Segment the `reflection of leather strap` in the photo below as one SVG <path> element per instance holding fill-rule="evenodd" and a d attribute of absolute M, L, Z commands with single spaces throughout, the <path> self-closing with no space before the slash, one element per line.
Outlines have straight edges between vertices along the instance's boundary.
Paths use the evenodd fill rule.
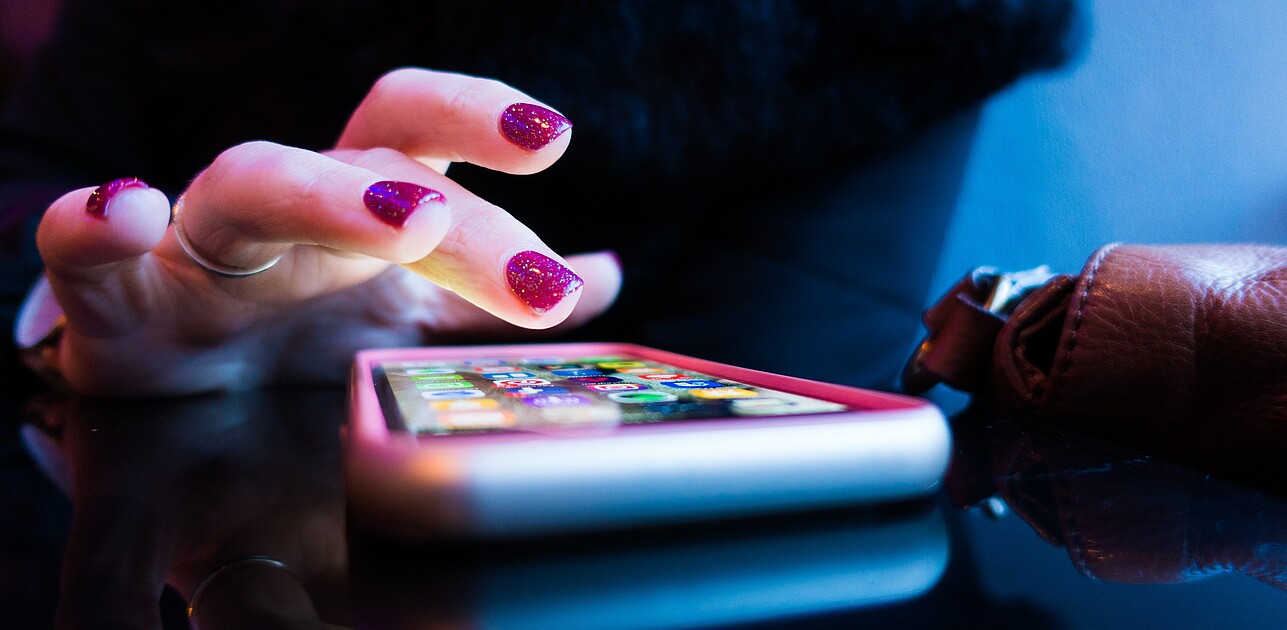
<path fill-rule="evenodd" d="M 65 388 L 67 384 L 59 368 L 58 353 L 60 341 L 66 326 L 66 317 L 53 295 L 46 277 L 42 275 L 29 291 L 20 308 L 14 325 L 14 340 L 24 364 L 44 380 L 52 385 Z"/>

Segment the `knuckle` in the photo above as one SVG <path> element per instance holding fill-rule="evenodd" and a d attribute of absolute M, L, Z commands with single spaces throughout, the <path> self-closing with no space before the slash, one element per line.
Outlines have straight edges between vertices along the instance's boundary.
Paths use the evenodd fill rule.
<path fill-rule="evenodd" d="M 507 229 L 513 220 L 509 214 L 497 206 L 487 203 L 483 203 L 471 209 L 468 215 L 452 230 L 446 235 L 437 249 L 451 255 L 463 255 L 479 249 L 478 244 L 493 239 Z"/>
<path fill-rule="evenodd" d="M 387 100 L 389 96 L 402 92 L 406 86 L 422 79 L 428 72 L 422 69 L 411 67 L 404 67 L 389 71 L 377 79 L 370 89 L 366 98 L 367 102 L 377 102 Z"/>

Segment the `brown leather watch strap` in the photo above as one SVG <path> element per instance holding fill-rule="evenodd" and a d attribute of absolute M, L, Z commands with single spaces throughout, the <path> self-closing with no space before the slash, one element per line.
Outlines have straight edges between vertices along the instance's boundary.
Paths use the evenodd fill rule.
<path fill-rule="evenodd" d="M 985 391 L 990 383 L 995 342 L 1011 312 L 1026 296 L 1054 277 L 1045 266 L 1015 273 L 1001 273 L 992 268 L 984 267 L 973 270 L 924 314 L 924 321 L 929 333 L 906 364 L 901 379 L 901 388 L 910 393 L 921 393 L 941 382 L 960 390 L 979 393 Z"/>

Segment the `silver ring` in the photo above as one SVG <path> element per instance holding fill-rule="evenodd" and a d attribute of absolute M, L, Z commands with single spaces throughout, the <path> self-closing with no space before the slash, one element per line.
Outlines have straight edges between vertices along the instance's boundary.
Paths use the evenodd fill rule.
<path fill-rule="evenodd" d="M 198 266 L 207 271 L 223 277 L 238 278 L 259 274 L 273 267 L 283 258 L 284 254 L 279 254 L 260 266 L 252 268 L 230 267 L 210 260 L 198 253 L 189 241 L 181 221 L 181 209 L 184 199 L 180 197 L 172 208 L 172 222 L 174 226 L 176 239 L 183 250 Z"/>
<path fill-rule="evenodd" d="M 194 616 L 203 596 L 210 586 L 218 578 L 232 572 L 254 565 L 261 565 L 290 572 L 289 567 L 281 561 L 267 556 L 249 556 L 224 565 L 205 578 L 196 588 L 190 600 L 186 611 L 189 618 Z"/>

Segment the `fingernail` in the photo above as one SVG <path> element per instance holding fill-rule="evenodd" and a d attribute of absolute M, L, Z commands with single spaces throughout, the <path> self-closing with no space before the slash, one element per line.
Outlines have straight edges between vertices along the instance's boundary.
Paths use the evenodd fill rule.
<path fill-rule="evenodd" d="M 512 257 L 508 262 L 506 268 L 507 280 L 513 292 L 537 314 L 542 314 L 550 310 L 566 297 L 573 294 L 583 286 L 584 282 L 577 274 L 553 259 L 534 251 L 523 251 Z"/>
<path fill-rule="evenodd" d="M 564 116 L 547 108 L 532 104 L 519 103 L 508 106 L 500 117 L 500 130 L 509 141 L 523 148 L 534 151 L 541 149 L 568 130 L 572 128 L 571 122 Z"/>
<path fill-rule="evenodd" d="M 365 192 L 363 198 L 364 205 L 380 220 L 395 227 L 402 227 L 410 216 L 420 205 L 433 201 L 445 201 L 445 197 L 440 192 L 407 182 L 393 181 L 382 181 L 370 186 Z"/>
<path fill-rule="evenodd" d="M 86 211 L 89 215 L 106 219 L 108 203 L 119 192 L 128 188 L 149 188 L 148 184 L 137 178 L 122 178 L 111 181 L 100 186 L 92 192 L 86 203 Z"/>

